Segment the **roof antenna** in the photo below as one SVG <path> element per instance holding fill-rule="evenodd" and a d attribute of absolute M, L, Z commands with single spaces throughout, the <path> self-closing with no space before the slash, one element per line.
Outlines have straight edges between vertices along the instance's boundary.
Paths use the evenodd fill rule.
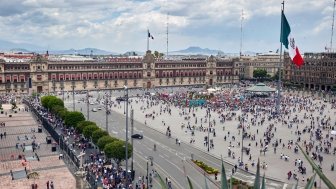
<path fill-rule="evenodd" d="M 166 20 L 167 18 L 166 29 L 166 59 L 168 59 L 168 43 L 169 39 L 168 41 L 169 37 L 168 39 L 169 35 L 168 36 L 169 28 L 169 14 L 167 10 L 167 16 Z"/>
<path fill-rule="evenodd" d="M 241 58 L 242 54 L 242 45 L 243 41 L 242 43 L 243 39 L 243 27 L 244 13 L 243 8 L 241 14 L 241 19 L 240 32 L 241 36 L 240 34 L 240 54 L 239 58 Z"/>
<path fill-rule="evenodd" d="M 334 24 L 335 10 L 336 0 L 334 0 L 333 10 L 332 25 L 331 36 L 330 43 L 330 47 L 329 52 L 333 51 L 332 50 L 333 36 Z"/>

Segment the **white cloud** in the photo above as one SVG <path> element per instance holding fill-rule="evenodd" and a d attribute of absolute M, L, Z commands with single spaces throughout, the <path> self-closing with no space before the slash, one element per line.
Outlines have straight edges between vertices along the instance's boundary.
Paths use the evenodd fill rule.
<path fill-rule="evenodd" d="M 165 51 L 166 14 L 169 13 L 169 22 L 171 41 L 171 48 L 180 49 L 196 44 L 210 48 L 220 48 L 225 51 L 239 51 L 239 39 L 241 11 L 244 10 L 244 37 L 247 42 L 244 46 L 245 50 L 258 51 L 268 51 L 268 43 L 277 43 L 279 38 L 273 39 L 279 32 L 281 0 L 149 0 L 145 1 L 117 0 L 17 0 L 3 1 L 0 10 L 0 40 L 35 42 L 42 45 L 49 45 L 60 48 L 74 48 L 94 46 L 100 48 L 122 52 L 126 50 L 144 50 L 145 37 L 147 28 L 155 35 L 155 39 L 152 43 L 153 48 L 161 51 Z M 332 2 L 322 1 L 295 0 L 286 2 L 285 11 L 297 34 L 313 35 L 323 43 L 325 37 L 322 33 L 330 30 L 330 19 L 332 12 Z M 310 25 L 301 17 L 310 17 Z M 258 45 L 253 47 L 253 41 Z M 307 48 L 316 48 L 312 46 Z"/>

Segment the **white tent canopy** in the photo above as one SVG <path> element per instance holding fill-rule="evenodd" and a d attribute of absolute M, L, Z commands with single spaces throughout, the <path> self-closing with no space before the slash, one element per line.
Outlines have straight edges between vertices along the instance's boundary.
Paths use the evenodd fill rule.
<path fill-rule="evenodd" d="M 216 92 L 217 90 L 213 88 L 210 88 L 206 90 L 209 92 Z"/>

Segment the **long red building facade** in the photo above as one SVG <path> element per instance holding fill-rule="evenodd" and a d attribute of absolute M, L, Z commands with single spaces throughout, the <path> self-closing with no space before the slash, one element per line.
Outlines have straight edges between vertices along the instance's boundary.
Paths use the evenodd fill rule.
<path fill-rule="evenodd" d="M 33 55 L 29 61 L 0 61 L 0 93 L 14 93 L 19 94 L 24 93 L 28 93 L 30 86 L 32 92 L 44 93 L 64 91 L 69 91 L 115 89 L 123 88 L 124 84 L 130 88 L 147 88 L 177 86 L 206 85 L 210 86 L 231 84 L 239 82 L 239 60 L 232 58 L 223 59 L 211 56 L 206 58 L 192 58 L 177 60 L 170 60 L 156 59 L 149 50 L 144 57 L 138 58 L 108 58 L 93 60 L 70 61 L 66 60 L 53 60 L 48 58 L 48 55 Z"/>

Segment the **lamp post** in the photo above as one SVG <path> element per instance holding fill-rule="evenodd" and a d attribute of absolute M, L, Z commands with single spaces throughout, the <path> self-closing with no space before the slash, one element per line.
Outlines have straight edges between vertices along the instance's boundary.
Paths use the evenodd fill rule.
<path fill-rule="evenodd" d="M 148 189 L 149 187 L 149 170 L 148 163 L 149 163 L 147 158 L 147 169 L 145 170 L 147 170 L 146 174 L 147 172 L 146 186 Z"/>
<path fill-rule="evenodd" d="M 131 136 L 133 136 L 134 126 L 134 111 L 132 108 L 130 113 L 131 129 Z M 133 167 L 134 162 L 133 157 L 133 153 L 132 155 L 131 163 L 131 167 L 132 175 L 134 170 Z M 133 145 L 133 137 L 131 139 L 132 151 L 132 153 L 134 148 Z"/>
<path fill-rule="evenodd" d="M 126 168 L 126 189 L 128 188 L 128 87 L 126 86 L 124 86 L 124 89 L 126 93 L 125 97 L 127 98 L 125 99 L 126 105 L 126 132 L 125 149 L 125 154 L 126 166 L 125 164 Z"/>
<path fill-rule="evenodd" d="M 210 111 L 210 107 L 208 107 L 208 113 L 209 121 L 208 119 L 209 124 L 208 133 L 208 149 L 207 149 L 209 153 L 210 147 L 210 116 L 211 118 Z"/>
<path fill-rule="evenodd" d="M 109 132 L 108 127 L 108 100 L 109 96 L 106 92 L 105 99 L 106 97 L 105 101 L 105 105 L 106 115 L 106 121 L 105 119 L 106 123 L 106 131 Z"/>
<path fill-rule="evenodd" d="M 64 103 L 64 78 L 61 82 L 62 98 L 62 99 Z"/>
<path fill-rule="evenodd" d="M 55 90 L 56 86 L 55 83 L 55 79 L 52 80 L 53 91 L 54 95 L 56 95 Z"/>
<path fill-rule="evenodd" d="M 243 162 L 243 146 L 244 132 L 244 114 L 242 114 L 242 118 L 241 122 L 242 126 L 242 132 L 241 135 L 242 133 L 241 142 L 241 162 Z"/>
<path fill-rule="evenodd" d="M 74 90 L 75 86 L 75 82 L 73 79 L 72 84 L 72 90 L 73 104 L 73 111 L 75 111 L 75 94 Z"/>
<path fill-rule="evenodd" d="M 89 90 L 87 90 L 87 95 L 86 96 L 87 100 L 86 98 L 87 106 L 87 120 L 89 120 L 89 110 L 90 112 L 89 107 Z"/>
<path fill-rule="evenodd" d="M 125 110 L 126 112 L 125 107 L 126 109 L 125 105 L 126 101 L 128 101 L 128 99 L 126 100 L 125 98 L 124 101 L 124 115 L 126 114 Z M 125 91 L 127 87 L 125 86 L 123 87 L 126 87 L 124 91 L 124 97 L 126 98 L 126 96 Z"/>

